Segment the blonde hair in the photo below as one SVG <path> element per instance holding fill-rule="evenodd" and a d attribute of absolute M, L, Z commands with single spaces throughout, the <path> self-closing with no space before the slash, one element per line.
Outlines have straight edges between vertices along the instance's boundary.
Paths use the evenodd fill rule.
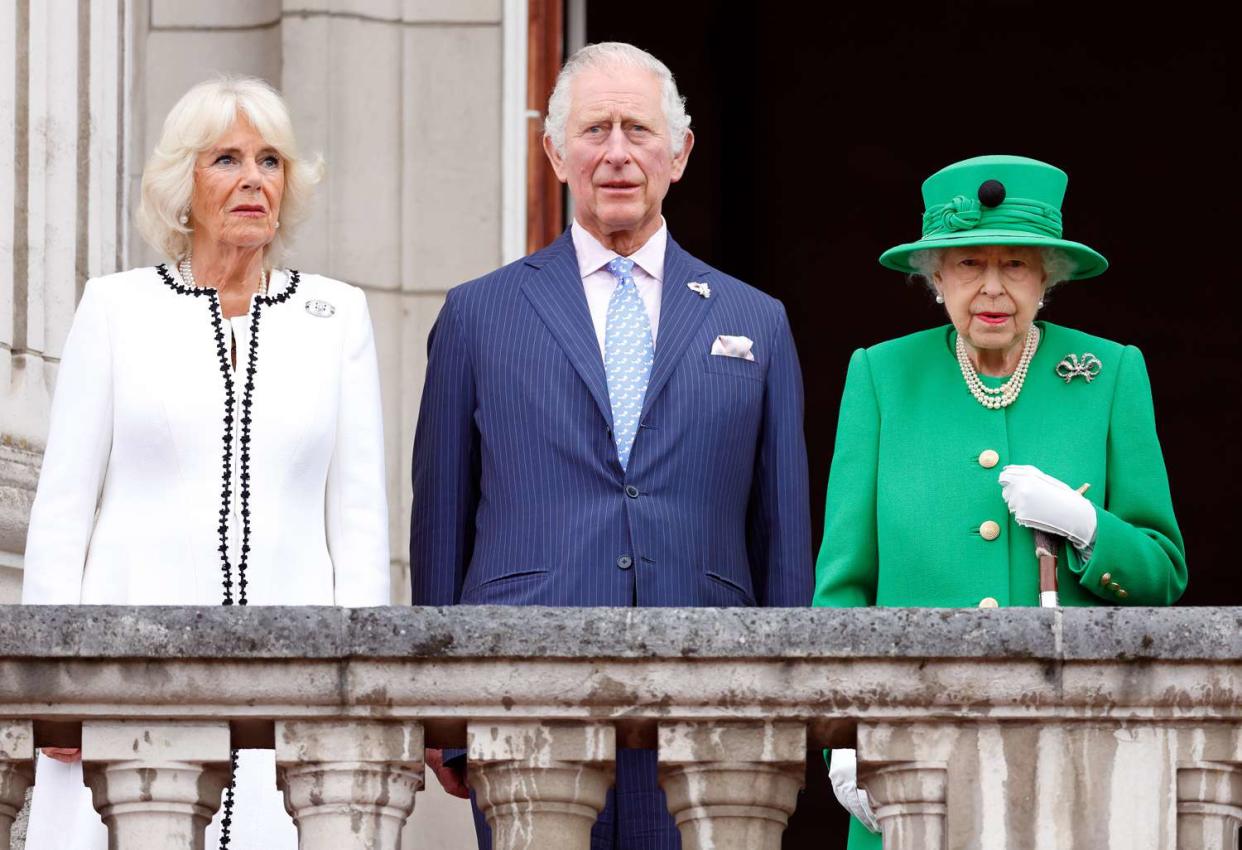
<path fill-rule="evenodd" d="M 164 121 L 161 137 L 143 169 L 141 199 L 136 215 L 136 224 L 143 237 L 167 258 L 176 260 L 186 255 L 190 249 L 192 228 L 179 220 L 189 206 L 194 188 L 194 168 L 197 156 L 218 141 L 243 114 L 263 138 L 279 154 L 283 162 L 285 183 L 280 209 L 280 228 L 272 242 L 265 247 L 265 264 L 275 267 L 286 253 L 298 226 L 307 216 L 314 186 L 322 178 L 323 158 L 303 159 L 299 155 L 289 112 L 281 95 L 262 79 L 240 76 L 222 76 L 194 86 L 175 104 Z"/>

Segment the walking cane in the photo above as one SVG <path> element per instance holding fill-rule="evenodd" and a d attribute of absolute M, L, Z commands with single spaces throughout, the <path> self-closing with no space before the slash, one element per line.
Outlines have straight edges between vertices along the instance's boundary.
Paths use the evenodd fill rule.
<path fill-rule="evenodd" d="M 1065 538 L 1040 530 L 1034 530 L 1034 536 L 1039 567 L 1039 598 L 1041 607 L 1052 608 L 1059 607 L 1057 575 L 1057 553 Z M 1084 494 L 1090 486 L 1088 482 L 1076 489 L 1079 494 Z"/>

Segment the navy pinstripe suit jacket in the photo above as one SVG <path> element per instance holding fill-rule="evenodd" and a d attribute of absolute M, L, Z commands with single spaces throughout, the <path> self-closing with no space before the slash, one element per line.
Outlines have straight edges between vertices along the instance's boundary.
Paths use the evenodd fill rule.
<path fill-rule="evenodd" d="M 569 232 L 540 252 L 450 291 L 429 339 L 429 359 L 413 454 L 413 500 L 410 548 L 413 604 L 535 604 L 573 606 L 801 606 L 809 604 L 813 581 L 802 385 L 794 343 L 780 302 L 690 256 L 670 239 L 667 243 L 658 338 L 652 372 L 628 471 L 622 471 L 613 441 L 605 372 Z M 718 334 L 744 335 L 753 339 L 754 362 L 709 354 Z M 691 280 L 708 283 L 711 297 L 703 298 L 686 287 Z"/>

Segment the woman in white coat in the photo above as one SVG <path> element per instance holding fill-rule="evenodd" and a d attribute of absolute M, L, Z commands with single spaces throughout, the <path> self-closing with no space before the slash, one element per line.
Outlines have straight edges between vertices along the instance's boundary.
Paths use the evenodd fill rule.
<path fill-rule="evenodd" d="M 143 175 L 138 227 L 169 262 L 88 281 L 64 349 L 52 410 L 50 431 L 26 547 L 23 602 L 38 604 L 244 605 L 248 604 L 387 605 L 391 600 L 379 374 L 364 292 L 338 281 L 279 267 L 285 246 L 305 211 L 322 165 L 299 158 L 285 102 L 266 82 L 247 78 L 222 78 L 193 87 L 172 109 Z M 105 848 L 108 837 L 84 784 L 77 750 L 46 750 L 39 760 L 27 845 L 30 850 Z M 208 832 L 207 847 L 296 848 L 296 832 L 277 791 L 271 751 L 241 751 L 234 784 Z"/>

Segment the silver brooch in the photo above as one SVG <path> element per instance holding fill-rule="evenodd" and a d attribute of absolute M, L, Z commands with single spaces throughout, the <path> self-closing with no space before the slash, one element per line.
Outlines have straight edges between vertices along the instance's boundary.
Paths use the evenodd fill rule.
<path fill-rule="evenodd" d="M 305 302 L 305 308 L 308 313 L 313 316 L 323 318 L 328 318 L 334 315 L 335 311 L 335 307 L 330 303 L 322 300 L 314 299 L 310 299 Z"/>
<path fill-rule="evenodd" d="M 1056 374 L 1064 379 L 1067 384 L 1071 382 L 1074 377 L 1083 377 L 1088 384 L 1101 373 L 1102 367 L 1101 361 L 1091 353 L 1084 353 L 1081 359 L 1075 354 L 1071 353 L 1058 363 L 1055 369 Z"/>
<path fill-rule="evenodd" d="M 711 292 L 709 285 L 704 282 L 690 282 L 686 284 L 688 288 L 705 299 L 710 298 Z"/>

